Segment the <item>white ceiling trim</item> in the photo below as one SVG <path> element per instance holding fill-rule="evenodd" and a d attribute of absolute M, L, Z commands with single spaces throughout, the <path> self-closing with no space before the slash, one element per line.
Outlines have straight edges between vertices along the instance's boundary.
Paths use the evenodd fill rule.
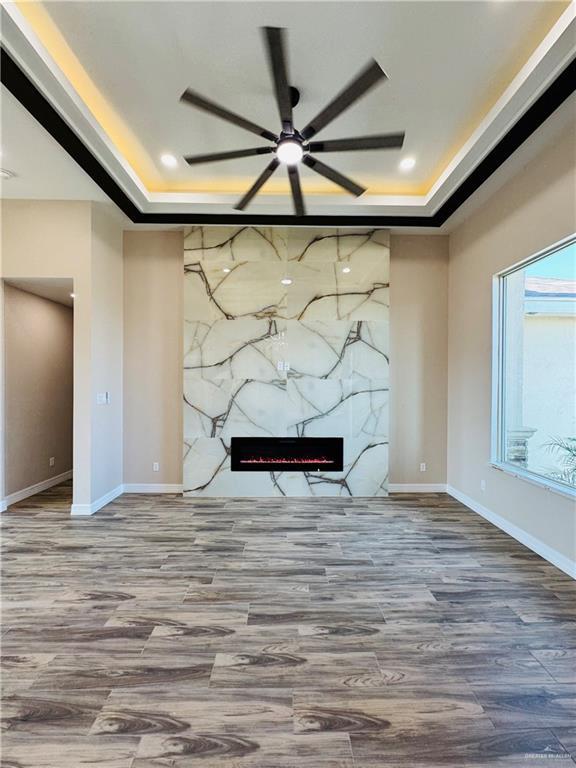
<path fill-rule="evenodd" d="M 495 105 L 438 179 L 427 195 L 371 195 L 353 200 L 340 194 L 308 196 L 309 213 L 324 215 L 359 215 L 392 216 L 413 215 L 432 216 L 507 132 L 545 90 L 576 53 L 576 3 L 572 2 Z M 230 213 L 239 196 L 208 193 L 204 194 L 181 192 L 149 192 L 132 168 L 117 150 L 14 3 L 6 2 L 2 4 L 3 43 L 18 64 L 97 158 L 119 185 L 143 213 Z M 251 208 L 251 212 L 275 214 L 290 205 L 290 197 L 283 195 L 262 196 Z"/>
<path fill-rule="evenodd" d="M 2 17 L 2 42 L 14 59 L 68 124 L 138 207 L 144 210 L 148 202 L 148 192 L 136 173 L 116 148 L 31 27 L 14 2 L 4 2 L 1 7 Z"/>
<path fill-rule="evenodd" d="M 484 119 L 438 179 L 426 197 L 426 202 L 432 204 L 434 211 L 438 209 L 459 184 L 499 142 L 510 128 L 530 107 L 548 87 L 574 56 L 576 52 L 576 3 L 572 2 L 565 11 Z"/>

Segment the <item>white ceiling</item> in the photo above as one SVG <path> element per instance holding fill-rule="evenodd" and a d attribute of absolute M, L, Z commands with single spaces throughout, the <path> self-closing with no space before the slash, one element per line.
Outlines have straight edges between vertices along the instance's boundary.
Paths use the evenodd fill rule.
<path fill-rule="evenodd" d="M 531 59 L 510 90 L 487 116 L 486 111 L 516 74 L 565 3 L 491 0 L 444 2 L 232 2 L 113 2 L 90 0 L 79 2 L 49 2 L 44 5 L 65 39 L 130 136 L 132 166 L 104 132 L 40 42 L 13 9 L 3 31 L 11 51 L 143 211 L 229 213 L 241 190 L 248 188 L 267 161 L 261 156 L 191 167 L 181 162 L 176 170 L 165 169 L 158 160 L 163 151 L 179 155 L 250 147 L 265 143 L 248 132 L 179 103 L 178 98 L 187 86 L 275 131 L 279 125 L 259 27 L 266 25 L 287 27 L 291 81 L 302 90 L 302 101 L 294 112 L 300 128 L 374 56 L 391 79 L 374 90 L 319 135 L 318 139 L 406 130 L 404 151 L 325 154 L 321 158 L 369 188 L 368 194 L 357 200 L 341 194 L 307 168 L 302 175 L 326 191 L 307 199 L 310 214 L 432 214 L 554 76 L 575 45 L 568 26 Z M 70 197 L 79 179 L 70 182 L 70 192 L 54 193 L 60 181 L 56 172 L 45 172 L 24 148 L 18 160 L 26 172 L 3 186 L 5 196 L 26 196 L 24 178 L 35 178 L 36 196 Z M 18 107 L 3 95 L 4 146 L 16 156 L 18 143 L 29 147 L 35 122 L 20 130 Z M 291 213 L 290 199 L 284 194 L 262 194 L 247 211 L 251 213 Z M 406 184 L 422 189 L 453 160 L 429 194 L 406 192 Z M 397 161 L 410 154 L 418 161 L 412 174 L 400 173 Z M 476 125 L 478 129 L 454 160 L 453 154 Z M 96 193 L 89 184 L 77 196 L 89 198 Z"/>
<path fill-rule="evenodd" d="M 70 307 L 73 306 L 73 299 L 70 294 L 73 292 L 73 280 L 68 278 L 11 278 L 4 281 L 14 287 L 27 292 Z"/>
<path fill-rule="evenodd" d="M 3 198 L 25 199 L 29 198 L 40 199 L 83 200 L 108 201 L 107 197 L 92 180 L 14 97 L 2 86 L 0 91 L 1 105 L 0 123 L 1 127 L 1 152 L 0 165 L 16 174 L 12 179 L 0 181 L 0 191 Z"/>
<path fill-rule="evenodd" d="M 174 172 L 163 169 L 158 157 L 167 150 L 178 156 L 256 146 L 267 143 L 240 128 L 179 103 L 179 96 L 188 86 L 276 132 L 280 128 L 260 30 L 262 26 L 279 26 L 287 28 L 291 82 L 301 89 L 301 101 L 294 113 L 301 128 L 374 56 L 390 77 L 388 83 L 375 89 L 321 133 L 323 139 L 406 130 L 404 151 L 376 151 L 330 154 L 330 162 L 365 183 L 387 184 L 407 181 L 397 167 L 400 156 L 413 155 L 418 161 L 409 181 L 424 183 L 449 156 L 473 119 L 492 98 L 499 79 L 502 91 L 519 64 L 528 58 L 527 41 L 533 42 L 550 10 L 549 2 L 355 2 L 145 2 L 50 2 L 46 8 L 96 84 L 143 145 L 154 167 L 149 172 L 169 183 L 227 176 L 255 177 L 268 161 L 261 156 L 191 167 L 182 162 Z M 306 168 L 304 175 L 315 175 Z"/>

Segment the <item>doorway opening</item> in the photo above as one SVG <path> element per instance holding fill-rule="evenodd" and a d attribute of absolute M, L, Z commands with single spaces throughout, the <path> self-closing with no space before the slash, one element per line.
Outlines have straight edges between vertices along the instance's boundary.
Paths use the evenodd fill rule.
<path fill-rule="evenodd" d="M 74 287 L 72 278 L 12 278 L 3 280 L 4 328 L 4 505 L 13 511 L 27 511 L 39 503 L 38 494 L 42 494 L 41 505 L 43 509 L 69 514 L 72 501 L 73 475 L 74 363 Z"/>

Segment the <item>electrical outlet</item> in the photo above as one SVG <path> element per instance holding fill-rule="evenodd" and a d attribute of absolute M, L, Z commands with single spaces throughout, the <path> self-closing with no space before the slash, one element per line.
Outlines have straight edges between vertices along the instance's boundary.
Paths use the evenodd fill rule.
<path fill-rule="evenodd" d="M 159 464 L 158 462 L 154 462 L 153 465 L 153 470 L 154 472 L 158 472 L 159 470 Z"/>
<path fill-rule="evenodd" d="M 485 492 L 486 488 L 486 482 L 483 478 L 480 482 L 480 490 L 483 492 Z"/>
<path fill-rule="evenodd" d="M 54 467 L 55 465 L 55 457 L 50 457 L 49 460 L 49 465 L 50 467 Z"/>
<path fill-rule="evenodd" d="M 96 397 L 96 401 L 98 405 L 105 405 L 106 403 L 106 393 L 97 393 Z"/>
<path fill-rule="evenodd" d="M 420 472 L 426 472 L 427 466 L 426 468 L 426 463 L 422 462 L 424 463 L 420 463 Z"/>

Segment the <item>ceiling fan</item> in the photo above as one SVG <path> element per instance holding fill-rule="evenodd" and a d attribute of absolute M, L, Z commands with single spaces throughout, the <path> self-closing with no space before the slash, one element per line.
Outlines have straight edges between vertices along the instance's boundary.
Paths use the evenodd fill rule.
<path fill-rule="evenodd" d="M 278 135 L 234 113 L 188 88 L 182 95 L 180 101 L 207 112 L 269 140 L 271 145 L 212 154 L 185 156 L 185 161 L 190 165 L 271 153 L 275 155 L 247 192 L 235 206 L 235 210 L 244 210 L 282 162 L 287 168 L 295 214 L 301 216 L 305 214 L 305 209 L 298 168 L 300 162 L 354 195 L 359 196 L 365 192 L 365 188 L 314 157 L 314 153 L 382 149 L 397 149 L 402 147 L 405 133 L 397 133 L 318 141 L 309 141 L 378 83 L 386 81 L 388 77 L 374 59 L 312 120 L 299 132 L 294 126 L 292 110 L 298 103 L 300 97 L 299 90 L 289 84 L 285 47 L 285 29 L 266 26 L 263 30 L 282 128 Z"/>

